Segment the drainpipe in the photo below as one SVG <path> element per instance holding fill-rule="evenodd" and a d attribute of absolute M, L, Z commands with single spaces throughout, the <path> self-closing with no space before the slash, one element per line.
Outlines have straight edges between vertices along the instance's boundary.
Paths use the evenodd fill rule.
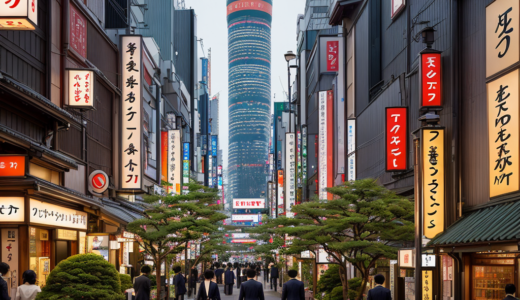
<path fill-rule="evenodd" d="M 455 284 L 452 285 L 455 287 L 460 287 L 458 288 L 454 288 L 454 300 L 461 300 L 463 299 L 462 294 L 464 289 L 463 286 L 463 280 L 464 276 L 463 275 L 464 271 L 462 259 L 457 255 L 453 252 L 453 251 L 455 247 L 453 247 L 452 252 L 447 254 L 456 262 L 456 269 L 454 273 L 454 277 Z"/>

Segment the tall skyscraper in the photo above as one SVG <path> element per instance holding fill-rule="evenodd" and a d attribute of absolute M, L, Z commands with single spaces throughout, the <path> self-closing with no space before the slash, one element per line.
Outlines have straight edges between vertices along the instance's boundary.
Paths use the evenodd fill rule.
<path fill-rule="evenodd" d="M 271 87 L 271 38 L 272 0 L 227 0 L 229 71 L 229 163 L 228 167 L 229 181 L 226 192 L 230 194 L 232 198 L 254 198 L 263 197 L 266 187 L 266 163 L 268 156 L 270 121 Z"/>

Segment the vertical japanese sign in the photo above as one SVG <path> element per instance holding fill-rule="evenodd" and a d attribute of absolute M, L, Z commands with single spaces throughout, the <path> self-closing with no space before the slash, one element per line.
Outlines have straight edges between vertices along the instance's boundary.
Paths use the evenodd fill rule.
<path fill-rule="evenodd" d="M 425 300 L 432 300 L 433 298 L 433 271 L 429 270 L 423 270 L 422 273 L 422 299 Z"/>
<path fill-rule="evenodd" d="M 519 190 L 520 186 L 519 165 L 520 160 L 519 137 L 519 109 L 520 111 L 519 102 L 520 97 L 519 90 L 520 71 L 517 69 L 487 84 L 488 127 L 489 139 L 489 161 L 490 183 L 490 198 Z"/>
<path fill-rule="evenodd" d="M 277 215 L 280 215 L 284 213 L 284 171 L 282 170 L 278 170 L 277 187 L 278 188 L 277 193 L 277 203 L 278 211 Z"/>
<path fill-rule="evenodd" d="M 386 132 L 386 171 L 390 172 L 393 171 L 405 171 L 407 168 L 407 123 L 408 107 L 387 107 L 385 116 Z"/>
<path fill-rule="evenodd" d="M 302 129 L 302 183 L 304 187 L 307 183 L 307 126 L 303 126 Z M 305 188 L 304 191 L 306 190 Z"/>
<path fill-rule="evenodd" d="M 202 58 L 202 83 L 207 83 L 208 75 L 208 59 L 206 58 Z"/>
<path fill-rule="evenodd" d="M 356 180 L 356 156 L 355 158 L 356 152 L 355 154 L 356 146 L 356 135 L 355 120 L 348 120 L 347 123 L 347 138 L 348 168 L 348 181 L 352 181 Z"/>
<path fill-rule="evenodd" d="M 207 154 L 208 146 L 208 140 L 207 135 L 201 135 L 201 155 L 204 156 Z"/>
<path fill-rule="evenodd" d="M 190 143 L 185 142 L 183 145 L 183 184 L 185 184 L 189 183 L 190 175 Z"/>
<path fill-rule="evenodd" d="M 423 129 L 422 148 L 423 182 L 422 186 L 423 192 L 423 216 L 424 220 L 423 233 L 425 237 L 430 239 L 434 237 L 439 233 L 444 232 L 444 219 L 445 187 L 444 164 L 446 160 L 444 150 L 444 128 L 429 128 Z"/>
<path fill-rule="evenodd" d="M 17 228 L 1 228 L 1 242 L 2 248 L 0 249 L 1 255 L 1 261 L 8 264 L 10 268 L 9 272 L 3 277 L 11 277 L 11 285 L 7 287 L 8 291 L 10 290 L 11 294 L 14 300 L 14 293 L 18 285 L 19 280 L 21 277 L 19 270 L 19 255 L 18 255 L 20 251 L 19 246 L 19 232 Z"/>
<path fill-rule="evenodd" d="M 285 158 L 285 205 L 286 217 L 291 218 L 295 216 L 291 211 L 292 206 L 294 206 L 296 202 L 296 157 L 295 149 L 296 151 L 295 133 L 286 133 Z"/>
<path fill-rule="evenodd" d="M 421 53 L 420 81 L 421 93 L 420 91 L 421 99 L 421 107 L 438 107 L 442 106 L 442 84 L 441 61 L 441 53 L 434 50 L 428 49 Z"/>
<path fill-rule="evenodd" d="M 80 55 L 85 58 L 87 58 L 87 22 L 85 17 L 80 13 L 78 11 L 73 5 L 70 5 L 70 23 L 69 36 L 71 48 Z"/>
<path fill-rule="evenodd" d="M 486 7 L 486 78 L 514 64 L 520 60 L 520 5 L 519 1 L 503 0 L 496 0 Z"/>
<path fill-rule="evenodd" d="M 161 180 L 169 182 L 168 173 L 168 163 L 169 161 L 168 156 L 169 146 L 168 131 L 162 131 L 161 134 Z"/>
<path fill-rule="evenodd" d="M 182 179 L 181 168 L 181 163 L 182 159 L 181 154 L 181 130 L 169 130 L 168 133 L 168 182 L 172 184 L 173 188 L 173 192 L 178 195 L 182 194 L 181 193 Z"/>
<path fill-rule="evenodd" d="M 332 112 L 333 104 L 333 95 L 332 91 L 321 91 L 319 94 L 319 142 L 318 146 L 319 156 L 319 198 L 323 200 L 327 199 L 331 201 L 332 197 L 326 190 L 327 187 L 332 187 L 333 181 L 332 159 L 333 155 L 332 137 L 333 131 L 333 116 Z"/>
<path fill-rule="evenodd" d="M 403 10 L 405 5 L 405 0 L 391 0 L 391 18 L 393 18 Z"/>
<path fill-rule="evenodd" d="M 339 41 L 328 41 L 326 42 L 327 50 L 327 54 L 326 52 L 327 58 L 327 71 L 338 71 L 339 67 L 339 61 L 338 57 L 339 49 L 338 50 Z"/>
<path fill-rule="evenodd" d="M 212 156 L 216 157 L 217 156 L 218 144 L 218 136 L 214 135 L 212 135 L 211 138 L 211 146 Z"/>
<path fill-rule="evenodd" d="M 77 108 L 94 108 L 94 71 L 89 70 L 68 69 L 68 101 L 69 106 Z"/>
<path fill-rule="evenodd" d="M 0 30 L 34 30 L 38 23 L 38 0 L 4 0 L 0 2 Z"/>
<path fill-rule="evenodd" d="M 143 105 L 141 97 L 142 95 L 142 37 L 137 35 L 121 36 L 121 44 L 122 92 L 123 102 L 122 100 L 121 129 L 121 169 L 121 188 L 124 190 L 142 190 L 143 186 L 142 176 L 143 172 L 142 162 L 144 161 L 143 140 L 142 136 L 143 118 L 142 113 Z"/>
<path fill-rule="evenodd" d="M 300 189 L 302 186 L 302 160 L 301 156 L 302 140 L 302 136 L 301 131 L 298 131 L 297 134 L 297 159 L 297 185 Z"/>
<path fill-rule="evenodd" d="M 277 216 L 277 205 L 276 200 L 277 202 L 276 193 L 277 186 L 276 184 L 276 180 L 274 180 L 272 185 L 271 186 L 271 200 L 270 198 L 271 206 L 270 204 L 271 210 L 271 216 L 272 218 L 276 218 Z"/>

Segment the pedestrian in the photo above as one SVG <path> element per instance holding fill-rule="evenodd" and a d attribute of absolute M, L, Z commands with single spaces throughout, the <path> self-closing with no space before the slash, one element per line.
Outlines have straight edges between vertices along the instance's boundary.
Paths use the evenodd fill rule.
<path fill-rule="evenodd" d="M 506 293 L 504 300 L 517 300 L 516 296 L 515 298 L 516 288 L 514 284 L 507 284 L 505 287 L 505 295 Z"/>
<path fill-rule="evenodd" d="M 16 295 L 15 300 L 33 300 L 36 298 L 37 294 L 41 292 L 41 290 L 39 286 L 35 285 L 36 281 L 36 273 L 32 270 L 26 270 L 23 274 L 22 276 L 23 280 L 23 284 L 18 287 Z"/>
<path fill-rule="evenodd" d="M 287 272 L 288 276 L 292 279 L 283 284 L 282 295 L 282 300 L 304 300 L 305 298 L 305 294 L 304 283 L 296 279 L 297 275 L 298 277 L 298 272 L 295 270 L 290 270 Z"/>
<path fill-rule="evenodd" d="M 256 280 L 258 280 L 258 277 L 261 276 L 261 268 L 260 264 L 258 264 L 256 265 L 256 269 L 257 275 Z"/>
<path fill-rule="evenodd" d="M 385 278 L 382 274 L 378 274 L 374 276 L 374 280 L 376 284 L 376 286 L 368 291 L 367 300 L 392 300 L 391 294 L 390 290 L 382 286 L 385 282 Z"/>
<path fill-rule="evenodd" d="M 263 287 L 262 283 L 253 279 L 256 275 L 256 271 L 253 269 L 247 269 L 247 281 L 243 282 L 240 289 L 239 300 L 264 300 L 264 296 Z"/>
<path fill-rule="evenodd" d="M 174 276 L 173 281 L 175 292 L 175 300 L 183 300 L 187 290 L 186 289 L 186 279 L 184 275 L 182 273 L 182 268 L 179 266 L 172 268 L 176 275 Z"/>
<path fill-rule="evenodd" d="M 2 262 L 0 262 L 0 300 L 8 300 L 12 299 L 9 296 L 7 283 L 3 278 L 9 271 L 10 270 L 10 266 L 6 263 Z"/>
<path fill-rule="evenodd" d="M 242 277 L 241 273 L 242 267 L 241 269 L 241 264 L 237 263 L 236 264 L 236 276 L 237 286 L 238 290 L 240 288 L 241 280 L 241 275 Z"/>
<path fill-rule="evenodd" d="M 135 292 L 136 298 L 134 299 L 139 300 L 150 300 L 151 283 L 150 279 L 148 277 L 151 271 L 151 267 L 149 265 L 145 265 L 141 267 L 141 275 L 135 278 L 134 281 L 133 287 Z"/>
<path fill-rule="evenodd" d="M 267 282 L 265 283 L 269 282 L 269 269 L 267 264 L 265 264 L 264 267 L 264 282 Z"/>
<path fill-rule="evenodd" d="M 216 268 L 215 273 L 217 281 L 217 284 L 221 284 L 223 283 L 222 278 L 222 276 L 224 272 L 224 270 L 220 268 L 220 263 L 218 262 L 216 262 L 215 265 Z"/>
<path fill-rule="evenodd" d="M 188 298 L 189 296 L 190 298 L 192 293 L 196 295 L 196 287 L 198 276 L 198 271 L 195 265 L 191 267 L 190 275 L 188 279 Z"/>
<path fill-rule="evenodd" d="M 204 273 L 204 277 L 205 279 L 201 285 L 200 285 L 196 300 L 209 300 L 207 299 L 216 300 L 221 300 L 218 285 L 217 283 L 213 282 L 215 275 L 213 270 L 206 270 Z"/>
<path fill-rule="evenodd" d="M 233 286 L 235 282 L 235 275 L 233 272 L 231 263 L 228 263 L 227 267 L 228 267 L 226 271 L 225 272 L 225 287 L 224 291 L 226 295 L 232 295 L 233 293 Z"/>
<path fill-rule="evenodd" d="M 279 271 L 277 267 L 273 264 L 270 271 L 271 283 L 271 289 L 273 289 L 273 284 L 274 286 L 274 290 L 277 291 L 278 280 L 279 276 Z"/>
<path fill-rule="evenodd" d="M 249 269 L 245 268 L 243 269 L 242 270 L 241 283 L 242 285 L 242 283 L 247 281 L 247 270 Z"/>

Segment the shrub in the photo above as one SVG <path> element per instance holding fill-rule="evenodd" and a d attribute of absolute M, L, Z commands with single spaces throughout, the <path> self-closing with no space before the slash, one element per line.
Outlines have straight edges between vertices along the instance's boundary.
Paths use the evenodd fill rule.
<path fill-rule="evenodd" d="M 121 290 L 123 294 L 127 289 L 129 289 L 133 287 L 132 279 L 131 281 L 131 276 L 126 274 L 119 274 L 121 285 Z"/>
<path fill-rule="evenodd" d="M 356 277 L 349 280 L 348 279 L 348 284 L 349 288 L 348 293 L 350 299 L 357 299 L 359 287 L 361 286 L 362 280 L 360 277 Z"/>
<path fill-rule="evenodd" d="M 71 299 L 112 300 L 125 300 L 124 296 L 121 292 L 121 285 L 119 275 L 114 266 L 108 262 L 101 256 L 94 254 L 79 254 L 68 258 L 60 262 L 52 271 L 47 279 L 46 284 L 42 291 L 37 297 L 38 300 L 47 299 L 52 300 L 65 298 Z"/>

